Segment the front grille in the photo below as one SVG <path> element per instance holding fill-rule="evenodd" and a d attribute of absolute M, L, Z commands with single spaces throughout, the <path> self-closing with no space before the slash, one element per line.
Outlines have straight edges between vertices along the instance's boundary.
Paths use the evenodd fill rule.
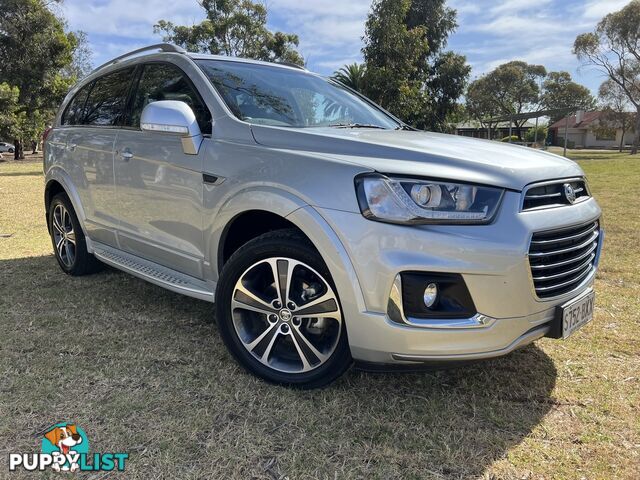
<path fill-rule="evenodd" d="M 587 199 L 590 195 L 585 181 L 581 179 L 571 179 L 573 180 L 560 181 L 531 186 L 525 193 L 522 211 L 531 210 L 569 205 L 580 202 Z M 565 192 L 565 185 L 569 184 L 575 195 L 574 202 L 570 201 Z"/>
<path fill-rule="evenodd" d="M 595 261 L 597 257 L 598 239 L 600 234 L 599 221 L 594 221 L 587 224 L 549 231 L 534 233 L 532 239 L 529 250 L 529 259 L 535 290 L 539 298 L 555 297 L 573 290 L 588 277 L 595 267 Z"/>

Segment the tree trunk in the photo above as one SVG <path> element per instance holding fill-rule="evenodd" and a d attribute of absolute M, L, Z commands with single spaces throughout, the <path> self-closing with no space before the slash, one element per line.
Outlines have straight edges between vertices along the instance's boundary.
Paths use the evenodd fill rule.
<path fill-rule="evenodd" d="M 635 122 L 635 128 L 633 144 L 631 151 L 631 155 L 633 155 L 637 154 L 639 146 L 640 140 L 640 107 L 638 107 L 637 110 Z"/>
<path fill-rule="evenodd" d="M 17 139 L 14 143 L 14 159 L 17 160 L 22 160 L 25 158 L 24 155 L 23 144 L 21 139 Z"/>
<path fill-rule="evenodd" d="M 620 142 L 619 149 L 619 153 L 621 153 L 623 152 L 624 144 L 624 138 L 626 133 L 626 129 L 624 126 L 622 129 Z"/>

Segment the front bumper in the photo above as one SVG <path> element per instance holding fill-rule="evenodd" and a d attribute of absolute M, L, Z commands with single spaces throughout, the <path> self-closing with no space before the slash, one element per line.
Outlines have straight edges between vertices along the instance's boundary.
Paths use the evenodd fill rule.
<path fill-rule="evenodd" d="M 520 212 L 520 193 L 507 191 L 499 216 L 493 224 L 484 226 L 399 226 L 370 221 L 355 213 L 317 208 L 318 213 L 328 222 L 346 251 L 356 274 L 364 306 L 356 311 L 345 311 L 345 319 L 352 355 L 356 361 L 390 364 L 403 364 L 419 362 L 470 360 L 494 357 L 506 354 L 547 334 L 557 306 L 593 288 L 595 269 L 574 291 L 549 299 L 538 299 L 533 286 L 527 254 L 533 232 L 551 230 L 569 225 L 585 223 L 600 218 L 600 209 L 594 199 L 571 206 L 541 211 Z M 398 274 L 407 271 L 458 273 L 462 275 L 478 312 L 477 318 L 427 322 L 422 325 L 403 325 L 391 321 L 386 312 L 394 280 Z M 358 303 L 344 298 L 340 291 L 342 304 L 353 305 Z"/>

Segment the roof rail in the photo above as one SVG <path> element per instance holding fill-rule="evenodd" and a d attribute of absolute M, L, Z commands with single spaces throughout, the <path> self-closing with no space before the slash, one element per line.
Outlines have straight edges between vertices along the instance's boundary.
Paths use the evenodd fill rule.
<path fill-rule="evenodd" d="M 141 48 L 127 53 L 117 57 L 101 65 L 94 69 L 91 73 L 92 74 L 106 67 L 143 52 L 154 50 L 160 50 L 164 52 L 171 52 L 175 53 L 186 54 L 187 52 L 186 50 L 178 46 L 172 44 L 166 43 L 160 43 Z"/>
<path fill-rule="evenodd" d="M 276 61 L 278 62 L 273 62 L 279 65 L 282 65 L 299 69 L 306 71 L 307 71 L 306 67 L 300 65 L 293 62 L 285 61 Z"/>

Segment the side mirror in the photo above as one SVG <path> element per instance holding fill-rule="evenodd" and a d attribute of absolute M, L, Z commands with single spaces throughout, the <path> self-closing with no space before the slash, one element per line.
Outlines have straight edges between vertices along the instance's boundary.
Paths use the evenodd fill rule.
<path fill-rule="evenodd" d="M 149 103 L 142 111 L 140 124 L 143 131 L 154 132 L 159 132 L 179 136 L 181 140 L 184 153 L 194 155 L 198 154 L 203 138 L 194 113 L 192 109 L 184 102 L 180 101 L 167 100 Z"/>

